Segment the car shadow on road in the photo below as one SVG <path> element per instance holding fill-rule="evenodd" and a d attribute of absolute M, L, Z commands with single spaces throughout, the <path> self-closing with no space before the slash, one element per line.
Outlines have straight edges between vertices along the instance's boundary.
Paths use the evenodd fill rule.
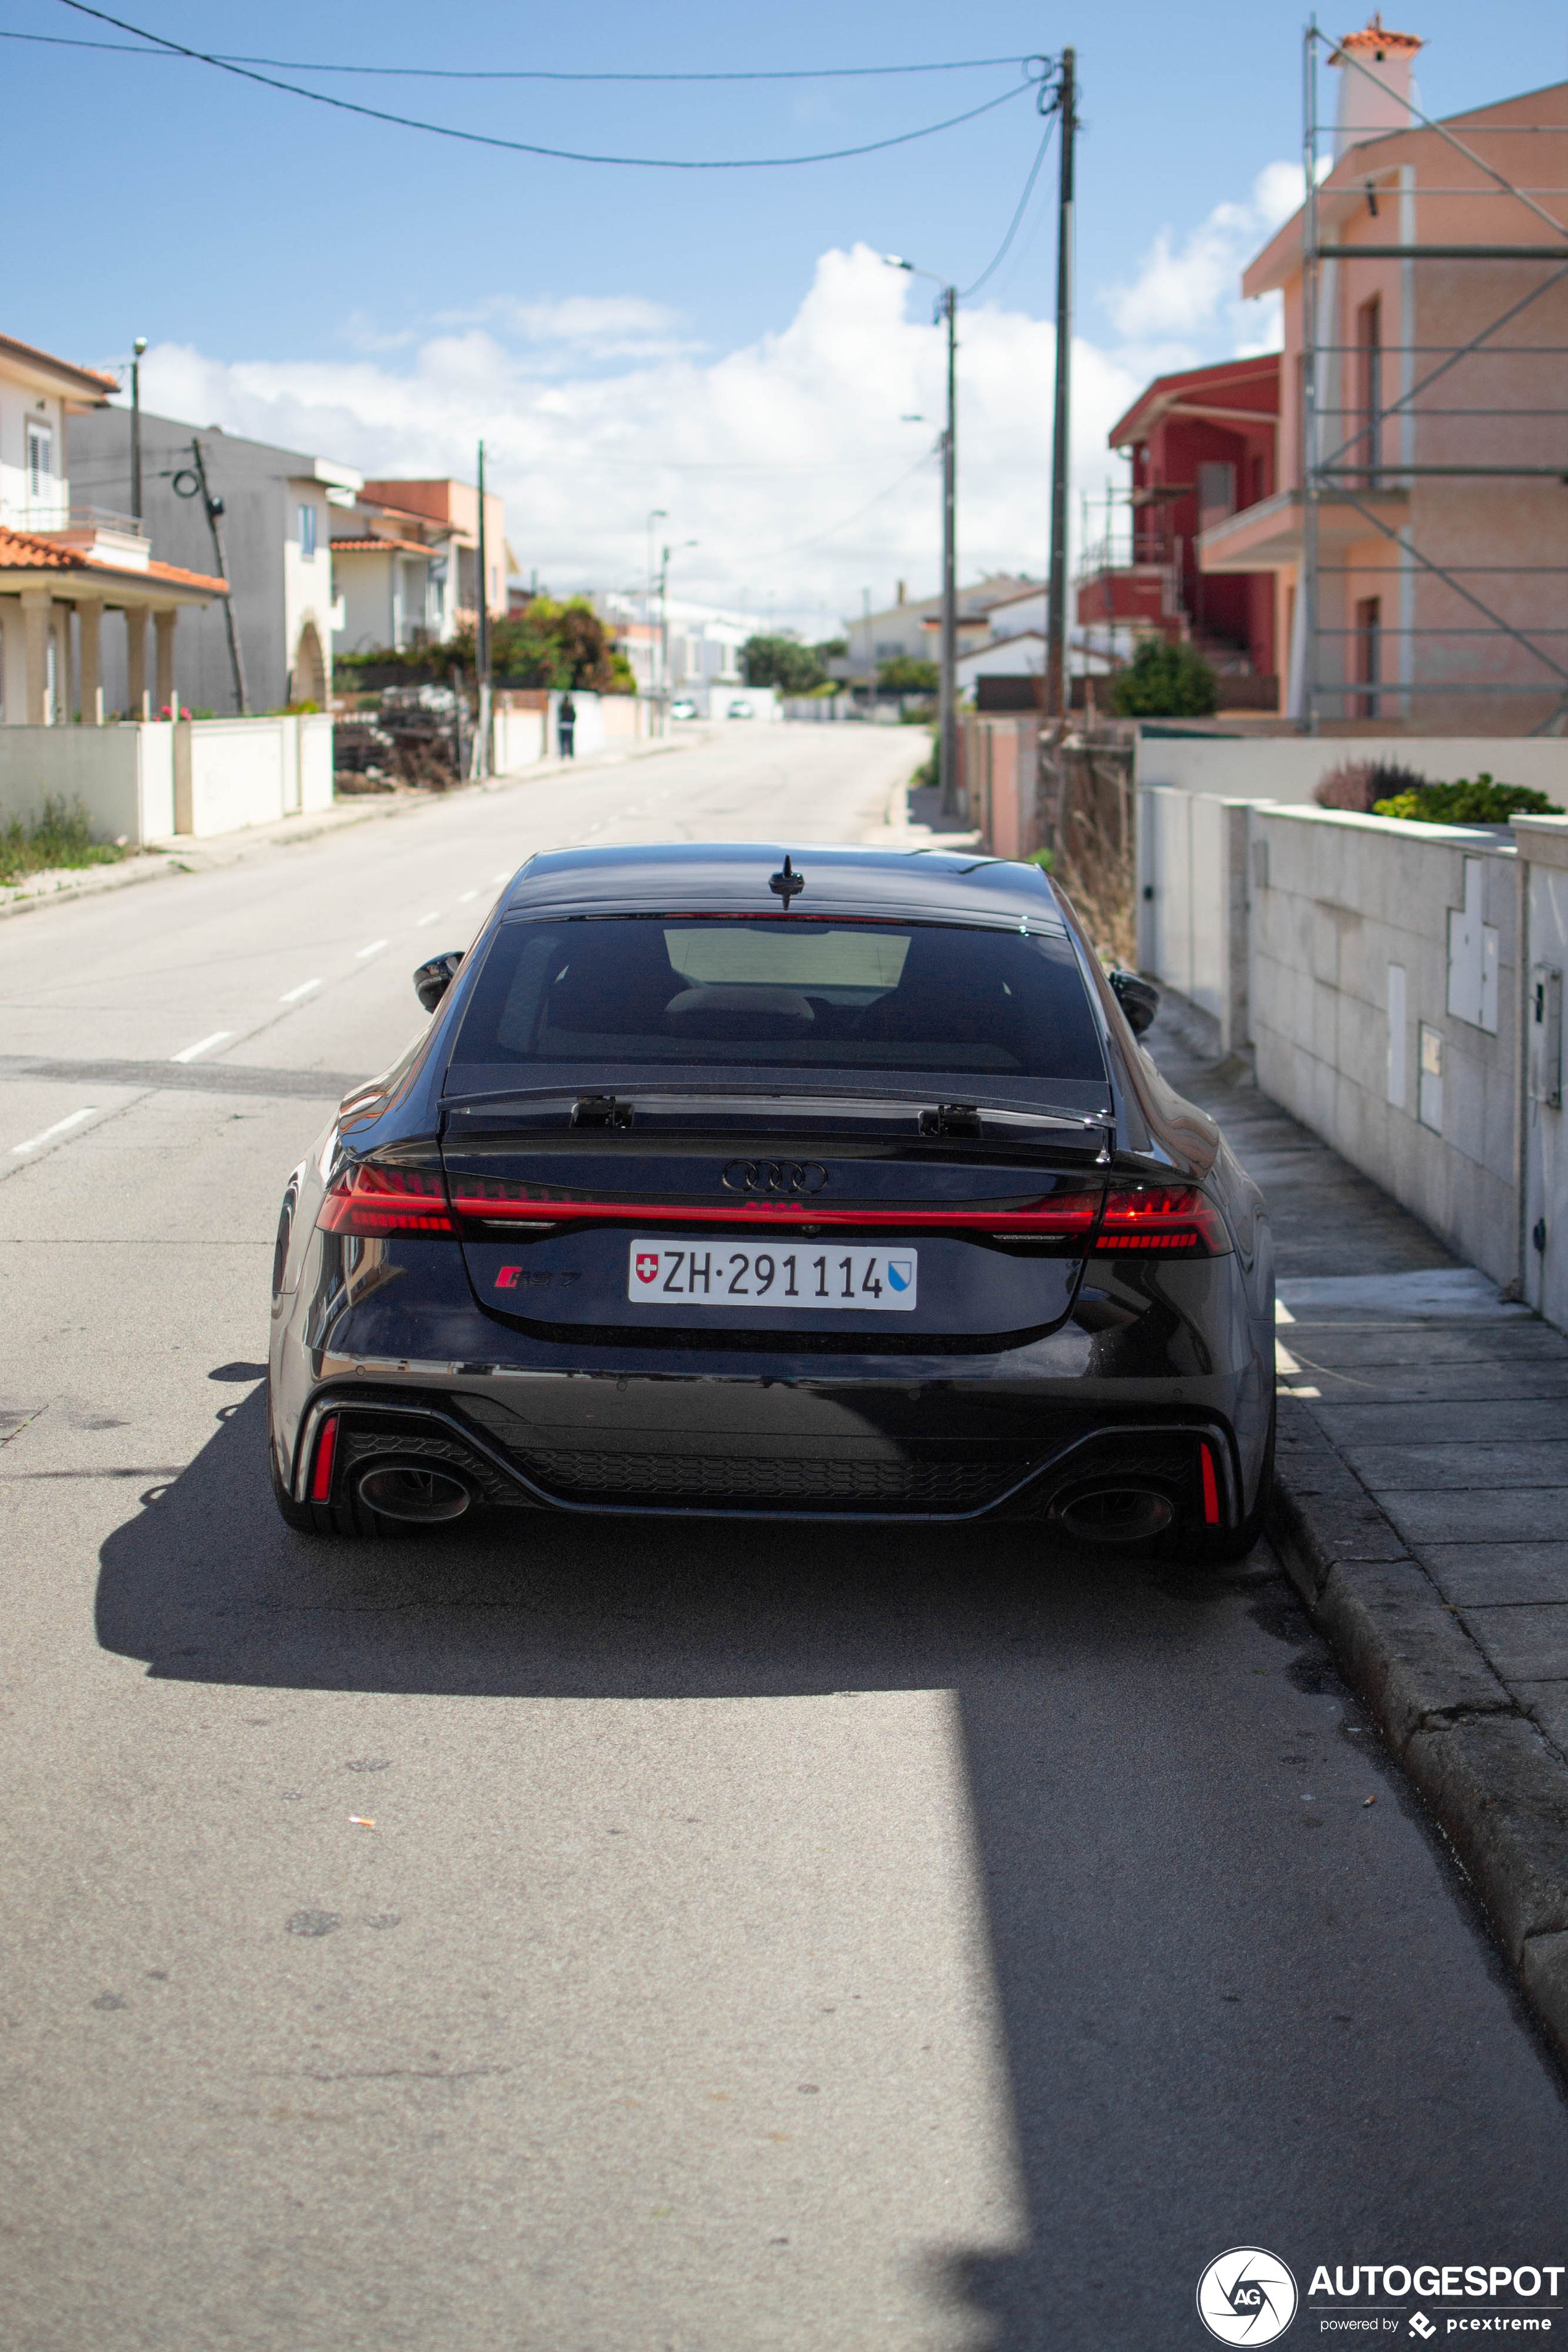
<path fill-rule="evenodd" d="M 1563 2210 L 1568 2135 L 1558 2091 L 1409 1801 L 1367 1734 L 1347 1752 L 1345 1696 L 1266 1555 L 1226 1579 L 1098 1553 L 1050 1552 L 1029 1528 L 877 1528 L 505 1515 L 404 1542 L 318 1543 L 282 1528 L 267 1481 L 260 1390 L 232 1407 L 203 1453 L 104 1543 L 98 1601 L 99 1639 L 163 1679 L 273 1688 L 559 1698 L 681 1700 L 893 1690 L 952 1690 L 961 1715 L 1012 2112 L 997 2127 L 1016 2147 L 1028 2231 L 1020 2252 L 933 2252 L 926 2284 L 963 2346 L 1125 2347 L 1198 2339 L 1189 2296 L 1204 2264 L 1229 2245 L 1259 2243 L 1295 2263 L 1385 2260 L 1388 2244 L 1480 2244 L 1519 2262 Z M 1303 1817 L 1305 1766 L 1350 1790 L 1342 1807 Z"/>

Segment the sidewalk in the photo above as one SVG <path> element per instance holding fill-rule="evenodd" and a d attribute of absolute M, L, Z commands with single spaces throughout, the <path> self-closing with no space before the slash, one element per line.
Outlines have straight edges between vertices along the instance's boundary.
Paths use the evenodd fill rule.
<path fill-rule="evenodd" d="M 1568 1339 L 1454 1260 L 1418 1222 L 1258 1091 L 1244 1064 L 1214 1059 L 1200 1014 L 1170 995 L 1145 1043 L 1172 1083 L 1211 1113 L 1268 1199 L 1276 1239 L 1280 1307 L 1279 1487 L 1271 1533 L 1294 1584 L 1459 1857 L 1559 2054 L 1568 2061 Z"/>

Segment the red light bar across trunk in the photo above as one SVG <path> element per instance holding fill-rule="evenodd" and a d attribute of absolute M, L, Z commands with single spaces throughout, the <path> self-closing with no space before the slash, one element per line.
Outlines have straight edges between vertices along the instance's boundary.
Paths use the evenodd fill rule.
<path fill-rule="evenodd" d="M 1066 1194 L 1021 1208 L 958 1209 L 942 1206 L 888 1209 L 873 1204 L 854 1208 L 763 1202 L 754 1204 L 658 1203 L 530 1198 L 512 1199 L 466 1192 L 461 1176 L 453 1178 L 452 1207 L 458 1217 L 496 1225 L 605 1223 L 641 1226 L 655 1223 L 765 1228 L 837 1228 L 1006 1233 L 1088 1237 L 1099 1213 L 1099 1194 Z"/>

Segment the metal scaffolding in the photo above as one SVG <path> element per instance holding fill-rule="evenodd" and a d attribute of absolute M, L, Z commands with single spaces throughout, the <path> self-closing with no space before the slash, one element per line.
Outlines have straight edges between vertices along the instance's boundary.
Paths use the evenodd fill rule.
<path fill-rule="evenodd" d="M 1469 143 L 1503 136 L 1525 140 L 1525 155 L 1542 154 L 1541 138 L 1568 142 L 1568 125 L 1539 122 L 1468 125 L 1464 139 L 1368 69 L 1349 47 L 1323 35 L 1313 19 L 1303 40 L 1303 245 L 1300 647 L 1297 714 L 1306 733 L 1318 733 L 1323 716 L 1381 718 L 1419 696 L 1526 695 L 1554 699 L 1531 733 L 1562 732 L 1568 722 L 1568 586 L 1550 605 L 1546 625 L 1518 606 L 1542 601 L 1525 583 L 1568 583 L 1568 562 L 1446 562 L 1391 509 L 1422 480 L 1568 482 L 1568 429 L 1561 455 L 1544 462 L 1497 462 L 1488 455 L 1500 425 L 1568 419 L 1568 407 L 1415 404 L 1460 370 L 1467 362 L 1563 362 L 1568 344 L 1500 340 L 1568 277 L 1568 224 L 1537 199 L 1568 197 L 1568 185 L 1522 185 Z M 1321 121 L 1317 103 L 1320 52 L 1405 110 L 1408 121 L 1365 125 L 1362 136 L 1387 139 L 1417 128 L 1433 133 L 1482 175 L 1483 185 L 1424 187 L 1405 166 L 1394 192 L 1366 178 L 1363 195 L 1373 219 L 1389 196 L 1398 229 L 1390 242 L 1323 241 L 1321 221 L 1321 141 L 1346 129 Z M 1343 341 L 1342 291 L 1330 274 L 1341 264 L 1369 261 L 1463 265 L 1533 264 L 1542 278 L 1459 342 Z M 1525 209 L 1562 244 L 1420 242 L 1415 212 L 1425 198 L 1489 195 Z M 1474 441 L 1452 462 L 1425 462 L 1416 454 L 1415 426 L 1440 418 Z M 1356 540 L 1382 539 L 1392 560 L 1384 566 L 1325 561 L 1325 520 L 1336 525 L 1331 543 L 1348 550 L 1350 516 L 1365 523 Z M 1401 620 L 1384 627 L 1379 595 L 1350 614 L 1343 589 L 1325 593 L 1325 582 L 1396 582 Z M 1464 610 L 1462 621 L 1414 623 L 1416 586 L 1441 583 Z M 1464 649 L 1457 675 L 1415 675 L 1416 648 L 1436 640 Z M 1568 502 L 1543 520 L 1554 543 L 1538 551 L 1568 553 Z M 1513 649 L 1511 677 L 1474 675 L 1487 648 Z M 1384 676 L 1383 641 L 1394 641 L 1397 675 Z M 1354 398 L 1345 397 L 1345 377 L 1355 371 Z M 1388 381 L 1391 362 L 1402 380 L 1396 393 Z"/>

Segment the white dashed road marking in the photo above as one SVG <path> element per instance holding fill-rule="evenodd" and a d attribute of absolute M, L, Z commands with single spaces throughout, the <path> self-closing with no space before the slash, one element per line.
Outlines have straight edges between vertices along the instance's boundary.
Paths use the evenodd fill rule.
<path fill-rule="evenodd" d="M 222 1030 L 213 1033 L 170 1057 L 171 1061 L 177 1064 L 191 1064 L 204 1054 L 231 1038 L 235 1033 Z"/>
<path fill-rule="evenodd" d="M 440 910 L 434 910 L 417 919 L 415 928 L 422 928 L 439 919 Z"/>
<path fill-rule="evenodd" d="M 385 949 L 391 942 L 385 939 L 379 939 L 356 952 L 356 960 L 363 960 Z"/>
<path fill-rule="evenodd" d="M 72 1113 L 34 1137 L 12 1148 L 14 1154 L 24 1154 L 38 1149 L 46 1143 L 73 1129 L 96 1115 L 96 1107 L 86 1107 Z"/>
<path fill-rule="evenodd" d="M 300 1001 L 319 988 L 321 984 L 320 978 L 312 978 L 280 997 L 279 1002 L 284 1004 L 291 1004 Z"/>

